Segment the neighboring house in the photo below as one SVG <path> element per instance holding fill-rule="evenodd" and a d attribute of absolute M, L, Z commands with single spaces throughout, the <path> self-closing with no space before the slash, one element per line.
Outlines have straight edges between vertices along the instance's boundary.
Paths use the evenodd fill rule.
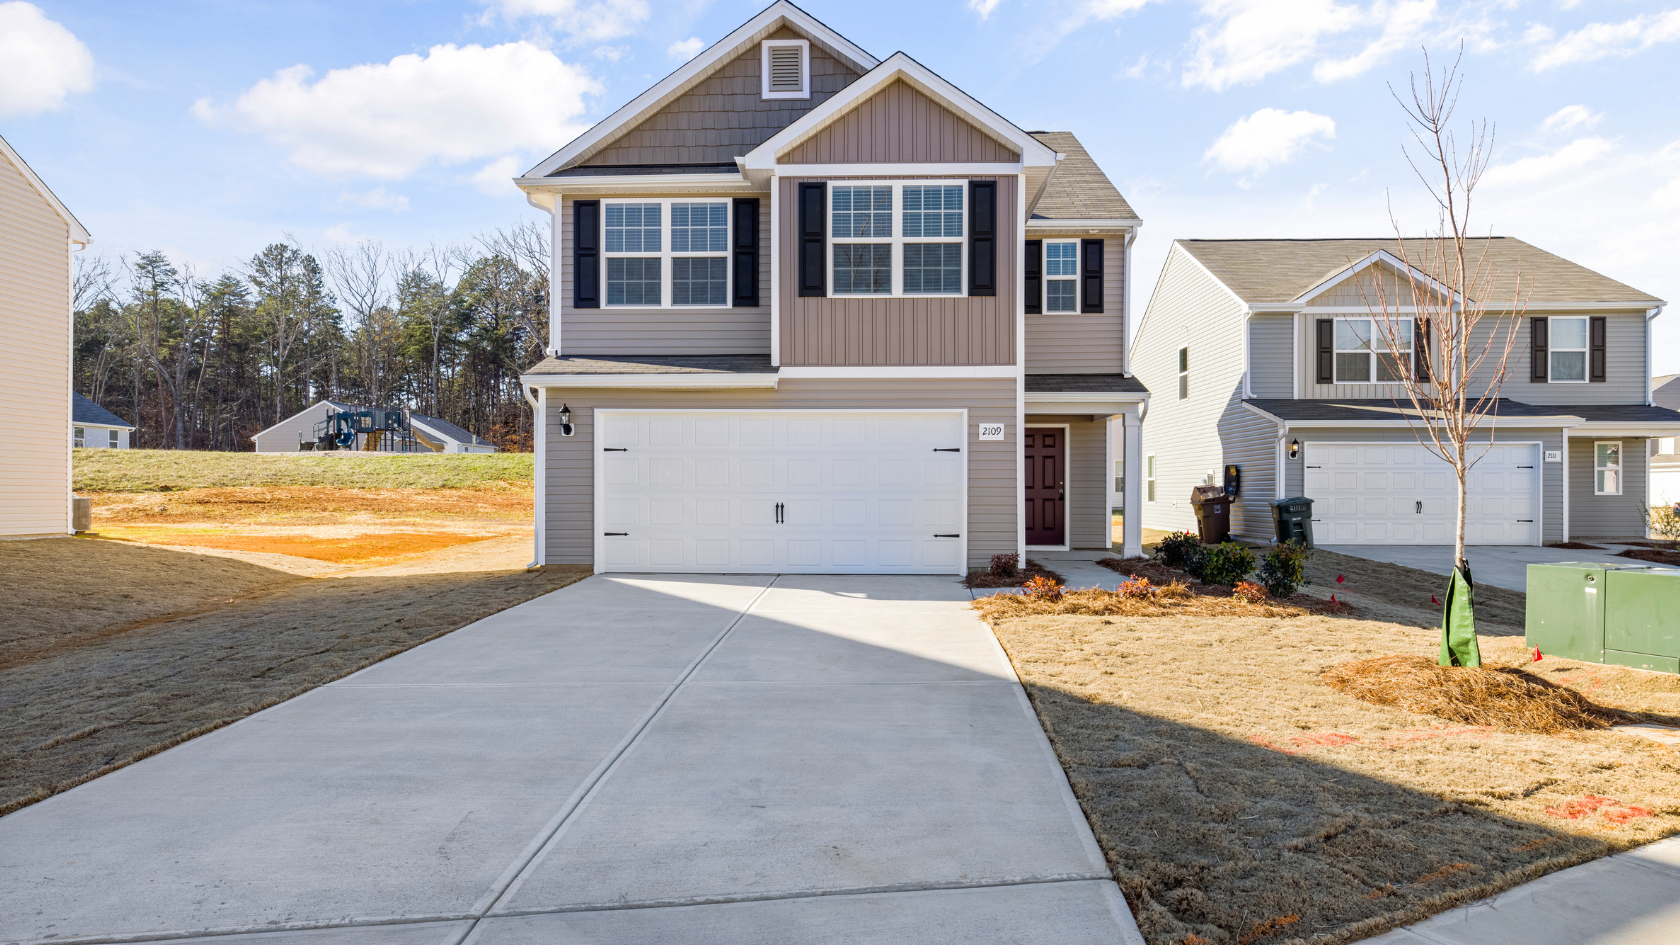
<path fill-rule="evenodd" d="M 330 415 L 367 409 L 351 404 L 323 400 L 252 436 L 255 452 L 299 452 L 305 443 L 314 444 Z M 413 435 L 412 452 L 488 453 L 497 451 L 494 444 L 444 420 L 409 412 L 407 416 Z M 405 451 L 394 448 L 390 441 L 376 444 L 380 452 Z M 366 434 L 358 434 L 355 449 L 360 450 L 366 446 Z"/>
<path fill-rule="evenodd" d="M 1680 451 L 1677 447 L 1680 437 L 1668 436 L 1651 439 L 1649 453 L 1651 489 L 1650 497 L 1652 505 L 1670 505 L 1680 503 Z M 1671 374 L 1652 378 L 1651 401 L 1658 406 L 1680 411 L 1680 375 Z"/>
<path fill-rule="evenodd" d="M 72 338 L 71 253 L 91 242 L 89 234 L 5 140 L 0 137 L 0 440 L 7 445 L 0 459 L 0 537 L 62 535 L 71 533 L 71 446 L 65 434 L 71 425 L 71 380 Z"/>
<path fill-rule="evenodd" d="M 1326 544 L 1450 544 L 1454 537 L 1456 484 L 1451 468 L 1419 446 L 1406 416 L 1412 409 L 1401 385 L 1382 381 L 1395 366 L 1371 328 L 1368 299 L 1386 298 L 1412 300 L 1395 240 L 1179 240 L 1173 245 L 1134 342 L 1136 373 L 1157 393 L 1147 414 L 1145 527 L 1193 528 L 1192 486 L 1225 482 L 1224 466 L 1238 466 L 1241 489 L 1232 507 L 1234 533 L 1262 539 L 1274 534 L 1268 502 L 1293 495 L 1312 498 L 1315 538 Z M 1483 325 L 1505 337 L 1519 277 L 1526 302 L 1501 394 L 1492 447 L 1471 470 L 1467 535 L 1470 544 L 1539 544 L 1579 538 L 1644 536 L 1647 495 L 1646 440 L 1680 434 L 1680 412 L 1649 403 L 1650 323 L 1664 302 L 1516 239 L 1475 239 L 1472 253 L 1498 268 Z"/>
<path fill-rule="evenodd" d="M 76 448 L 117 448 L 126 449 L 130 447 L 130 435 L 136 428 L 118 416 L 77 392 L 72 392 L 71 428 L 72 446 Z"/>
<path fill-rule="evenodd" d="M 1128 422 L 1133 453 L 1145 390 L 1127 371 L 1124 343 L 1130 244 L 1141 221 L 1070 133 L 1024 131 L 901 52 L 881 61 L 789 3 L 777 2 L 540 164 L 516 183 L 554 218 L 550 355 L 523 375 L 538 410 L 536 507 L 539 563 L 581 563 L 602 571 L 955 573 L 1034 548 L 1110 548 L 1111 468 Z M 1138 551 L 1140 531 L 1131 519 L 1124 544 Z"/>

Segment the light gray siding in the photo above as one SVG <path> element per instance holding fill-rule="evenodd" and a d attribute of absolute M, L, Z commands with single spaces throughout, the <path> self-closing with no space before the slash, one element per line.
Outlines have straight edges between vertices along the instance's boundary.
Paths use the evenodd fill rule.
<path fill-rule="evenodd" d="M 1646 398 L 1647 372 L 1645 318 L 1643 312 L 1631 313 L 1579 313 L 1585 315 L 1604 315 L 1606 319 L 1606 381 L 1597 383 L 1537 383 L 1530 381 L 1531 326 L 1526 323 L 1519 327 L 1507 379 L 1502 389 L 1503 395 L 1520 402 L 1538 404 L 1644 404 Z M 1569 313 L 1546 312 L 1547 317 L 1560 317 Z"/>
<path fill-rule="evenodd" d="M 561 198 L 561 250 L 558 261 L 561 310 L 561 348 L 564 355 L 585 356 L 595 355 L 766 354 L 770 348 L 771 251 L 770 246 L 770 194 L 728 195 L 760 198 L 759 298 L 764 304 L 755 308 L 645 308 L 620 306 L 580 309 L 571 307 L 573 274 L 572 255 L 572 197 Z M 598 199 L 663 199 L 639 195 L 621 198 L 603 197 Z"/>
<path fill-rule="evenodd" d="M 779 157 L 780 164 L 951 162 L 1013 163 L 1020 160 L 1019 155 L 905 82 L 895 81 L 856 105 L 851 110 Z"/>
<path fill-rule="evenodd" d="M 659 391 L 568 388 L 549 392 L 545 421 L 545 552 L 547 564 L 593 564 L 594 412 L 597 408 L 708 409 L 882 409 L 965 408 L 969 409 L 968 478 L 968 549 L 971 567 L 984 567 L 992 555 L 1018 550 L 1017 435 L 1015 381 L 1008 379 L 920 380 L 815 380 L 783 379 L 778 390 Z M 979 422 L 1003 422 L 1009 438 L 999 441 L 973 439 Z M 562 438 L 558 429 L 558 407 L 563 402 L 571 408 L 576 435 Z"/>
<path fill-rule="evenodd" d="M 1145 482 L 1142 525 L 1155 529 L 1194 529 L 1195 521 L 1189 498 L 1192 488 L 1203 483 L 1211 471 L 1217 481 L 1226 457 L 1217 429 L 1240 395 L 1243 370 L 1242 325 L 1246 310 L 1182 249 L 1176 246 L 1171 250 L 1131 351 L 1133 371 L 1152 393 L 1142 432 Z M 1178 352 L 1181 347 L 1189 347 L 1189 398 L 1179 399 Z M 1150 454 L 1156 457 L 1156 502 L 1147 501 L 1147 467 Z"/>
<path fill-rule="evenodd" d="M 1648 446 L 1643 438 L 1613 436 L 1595 437 L 1590 434 L 1572 433 L 1569 443 L 1568 458 L 1570 493 L 1570 539 L 1645 537 L 1649 513 L 1646 505 L 1648 489 Z M 1594 443 L 1604 441 L 1620 442 L 1623 480 L 1621 494 L 1614 496 L 1595 495 Z"/>
<path fill-rule="evenodd" d="M 790 366 L 970 366 L 1015 364 L 1016 271 L 1020 240 L 1000 238 L 997 247 L 997 295 L 986 297 L 927 298 L 836 298 L 796 296 L 797 276 L 795 248 L 797 178 L 780 178 L 780 257 L 781 365 Z M 1019 233 L 1015 177 L 997 178 L 998 233 Z"/>
<path fill-rule="evenodd" d="M 1291 352 L 1295 322 L 1290 315 L 1255 315 L 1249 319 L 1249 348 L 1250 388 L 1255 398 L 1291 398 L 1295 397 Z"/>
<path fill-rule="evenodd" d="M 1103 262 L 1103 309 L 1102 313 L 1034 314 L 1025 316 L 1026 373 L 1120 373 L 1124 365 L 1125 319 L 1125 238 L 1104 239 Z M 1089 235 L 1077 232 L 1051 233 L 1034 230 L 1029 237 L 1042 240 L 1084 238 Z"/>
<path fill-rule="evenodd" d="M 1218 438 L 1224 464 L 1236 464 L 1240 470 L 1239 492 L 1231 507 L 1231 527 L 1234 535 L 1257 540 L 1268 540 L 1274 536 L 1270 504 L 1277 496 L 1277 425 L 1246 408 L 1234 397 L 1218 422 Z"/>

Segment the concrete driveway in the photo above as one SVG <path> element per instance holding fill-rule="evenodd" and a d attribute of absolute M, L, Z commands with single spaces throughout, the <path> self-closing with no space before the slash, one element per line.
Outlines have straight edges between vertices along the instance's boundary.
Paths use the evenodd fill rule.
<path fill-rule="evenodd" d="M 83 943 L 216 937 L 218 943 L 431 945 L 614 942 L 1142 943 L 1052 751 L 1000 646 L 969 609 L 969 593 L 948 577 L 596 577 L 509 610 L 235 724 L 0 819 L 0 942 Z"/>
<path fill-rule="evenodd" d="M 1655 563 L 1620 557 L 1615 554 L 1632 546 L 1615 543 L 1594 541 L 1605 550 L 1598 551 L 1532 546 L 1471 546 L 1466 549 L 1474 581 L 1526 593 L 1527 565 L 1536 563 L 1587 562 L 1628 566 L 1665 567 Z M 1443 575 L 1451 574 L 1453 545 L 1346 545 L 1320 544 L 1322 548 L 1332 552 L 1400 565 Z"/>

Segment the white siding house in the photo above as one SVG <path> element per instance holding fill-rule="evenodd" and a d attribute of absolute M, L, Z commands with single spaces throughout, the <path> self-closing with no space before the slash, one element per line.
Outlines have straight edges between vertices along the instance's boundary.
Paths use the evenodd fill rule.
<path fill-rule="evenodd" d="M 63 535 L 71 532 L 71 445 L 66 433 L 71 425 L 71 252 L 92 242 L 88 233 L 4 139 L 0 137 L 0 438 L 7 446 L 0 454 L 0 537 Z"/>
<path fill-rule="evenodd" d="M 347 403 L 327 401 L 321 401 L 252 436 L 256 452 L 299 452 L 304 442 L 314 442 L 319 427 L 334 413 L 364 409 Z M 408 417 L 415 441 L 413 452 L 488 453 L 497 451 L 495 445 L 456 425 L 440 419 L 409 412 Z"/>
<path fill-rule="evenodd" d="M 118 416 L 79 393 L 72 393 L 71 439 L 73 448 L 130 448 L 130 435 L 136 428 Z"/>

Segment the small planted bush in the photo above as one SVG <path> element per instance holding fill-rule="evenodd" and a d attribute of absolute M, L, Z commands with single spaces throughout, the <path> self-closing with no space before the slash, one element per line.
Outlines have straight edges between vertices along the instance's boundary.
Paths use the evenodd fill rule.
<path fill-rule="evenodd" d="M 1200 577 L 1207 558 L 1207 549 L 1196 535 L 1186 531 L 1172 533 L 1158 543 L 1153 556 L 1154 560 L 1168 567 L 1184 570 L 1193 576 Z"/>
<path fill-rule="evenodd" d="M 1275 546 L 1262 558 L 1258 572 L 1260 581 L 1273 598 L 1286 599 L 1296 593 L 1299 588 L 1308 584 L 1305 571 L 1306 563 L 1312 552 L 1299 539 L 1285 544 Z"/>
<path fill-rule="evenodd" d="M 1024 595 L 1037 600 L 1053 601 L 1060 600 L 1065 591 L 1064 586 L 1056 581 L 1043 575 L 1036 575 L 1023 585 Z"/>
<path fill-rule="evenodd" d="M 1233 588 L 1233 598 L 1249 603 L 1262 603 L 1270 596 L 1266 588 L 1254 582 L 1248 581 L 1239 581 Z"/>
<path fill-rule="evenodd" d="M 1242 581 L 1255 566 L 1255 557 L 1249 549 L 1234 542 L 1224 542 L 1207 550 L 1206 561 L 1199 576 L 1203 583 L 1225 586 L 1233 586 Z"/>
<path fill-rule="evenodd" d="M 1001 578 L 1013 578 L 1019 569 L 1020 563 L 1020 556 L 1015 553 L 1005 553 L 992 556 L 990 563 L 990 572 L 995 576 Z"/>
<path fill-rule="evenodd" d="M 1120 584 L 1117 590 L 1119 596 L 1129 599 L 1144 599 L 1154 596 L 1157 590 L 1146 577 L 1136 576 Z"/>

